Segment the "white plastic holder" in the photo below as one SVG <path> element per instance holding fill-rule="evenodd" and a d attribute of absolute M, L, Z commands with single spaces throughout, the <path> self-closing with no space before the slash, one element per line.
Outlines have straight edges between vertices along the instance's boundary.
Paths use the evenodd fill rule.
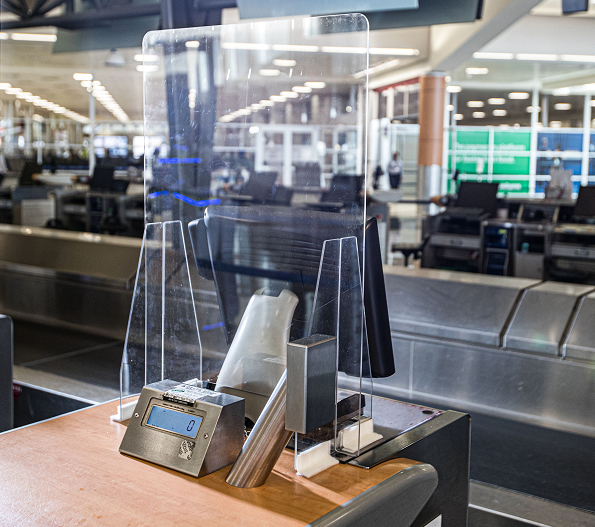
<path fill-rule="evenodd" d="M 117 414 L 110 416 L 110 420 L 116 422 L 122 422 L 131 419 L 135 408 L 137 403 L 137 398 L 133 401 L 129 402 L 122 405 L 117 405 Z"/>
<path fill-rule="evenodd" d="M 295 469 L 299 475 L 304 477 L 309 478 L 339 463 L 339 461 L 331 455 L 331 440 L 319 444 L 301 453 L 298 453 L 295 459 Z"/>
<path fill-rule="evenodd" d="M 374 432 L 373 418 L 364 418 L 339 432 L 339 443 L 341 446 L 341 450 L 351 453 L 354 453 L 371 444 L 383 438 L 382 435 Z"/>

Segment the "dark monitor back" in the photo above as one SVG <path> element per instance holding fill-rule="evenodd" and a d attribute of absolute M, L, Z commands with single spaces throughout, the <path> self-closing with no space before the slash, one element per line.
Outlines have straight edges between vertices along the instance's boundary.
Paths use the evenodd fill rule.
<path fill-rule="evenodd" d="M 89 186 L 90 190 L 111 191 L 114 179 L 114 167 L 102 165 L 97 165 L 94 169 L 92 178 L 89 182 Z"/>
<path fill-rule="evenodd" d="M 26 161 L 21 171 L 18 182 L 19 186 L 26 186 L 39 185 L 39 183 L 33 179 L 33 175 L 41 173 L 43 169 L 43 167 L 35 162 Z"/>
<path fill-rule="evenodd" d="M 595 186 L 580 186 L 573 214 L 574 218 L 591 218 L 595 217 Z"/>
<path fill-rule="evenodd" d="M 498 183 L 486 183 L 463 181 L 460 185 L 454 207 L 479 208 L 490 214 L 495 214 L 497 202 Z"/>
<path fill-rule="evenodd" d="M 189 226 L 197 267 L 203 277 L 215 280 L 220 309 L 225 327 L 228 344 L 232 341 L 238 326 L 241 300 L 238 296 L 238 283 L 251 292 L 261 287 L 291 290 L 299 299 L 292 323 L 290 339 L 294 340 L 307 335 L 308 316 L 316 288 L 323 246 L 326 240 L 352 236 L 362 240 L 361 226 L 356 216 L 309 210 L 298 210 L 271 206 L 259 210 L 254 207 L 208 207 L 205 219 L 191 222 Z M 364 301 L 370 353 L 371 372 L 374 377 L 385 377 L 395 373 L 377 227 L 374 218 L 366 230 L 366 264 L 368 268 L 365 275 Z M 356 317 L 361 307 L 351 306 L 352 314 L 342 313 L 342 318 Z M 345 367 L 341 370 L 354 376 L 360 374 Z M 241 250 L 237 252 L 237 243 L 242 244 Z"/>
<path fill-rule="evenodd" d="M 244 186 L 241 192 L 242 195 L 251 196 L 255 202 L 263 203 L 272 197 L 274 184 L 278 176 L 278 172 L 254 172 Z"/>
<path fill-rule="evenodd" d="M 339 175 L 334 175 L 331 181 L 330 190 L 322 195 L 320 202 L 337 202 L 348 203 L 357 202 L 360 193 L 362 189 L 364 176 Z"/>

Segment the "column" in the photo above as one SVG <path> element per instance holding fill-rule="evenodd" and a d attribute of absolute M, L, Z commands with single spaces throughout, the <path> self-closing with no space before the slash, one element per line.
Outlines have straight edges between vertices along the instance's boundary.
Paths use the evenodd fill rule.
<path fill-rule="evenodd" d="M 583 147 L 581 169 L 581 186 L 588 186 L 589 160 L 590 134 L 591 132 L 591 94 L 585 94 L 584 98 L 583 121 Z"/>
<path fill-rule="evenodd" d="M 443 132 L 445 89 L 446 85 L 444 72 L 431 72 L 420 79 L 419 110 L 419 122 L 420 128 L 418 154 L 418 199 L 427 199 L 440 193 L 441 187 L 441 167 L 443 156 Z"/>

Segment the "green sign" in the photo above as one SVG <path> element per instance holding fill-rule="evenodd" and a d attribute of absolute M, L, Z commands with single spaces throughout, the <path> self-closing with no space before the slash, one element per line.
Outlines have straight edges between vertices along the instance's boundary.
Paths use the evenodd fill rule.
<path fill-rule="evenodd" d="M 495 175 L 528 175 L 530 168 L 530 160 L 529 155 L 530 149 L 531 133 L 526 131 L 507 131 L 494 131 L 494 143 L 493 166 L 492 173 Z M 520 156 L 514 154 L 526 154 Z"/>
<path fill-rule="evenodd" d="M 524 194 L 528 194 L 529 190 L 529 179 L 501 179 L 497 177 L 493 177 L 491 181 L 499 183 L 499 193 L 502 193 L 506 195 L 519 193 Z"/>
<path fill-rule="evenodd" d="M 531 136 L 530 132 L 511 130 L 495 130 L 493 135 L 494 145 L 493 143 L 492 175 L 529 175 L 530 167 L 530 156 L 529 158 Z M 488 130 L 475 131 L 464 130 L 456 132 L 456 168 L 462 174 L 479 176 L 488 174 L 489 168 L 488 164 L 489 134 Z M 452 134 L 449 134 L 449 146 L 452 152 Z M 448 170 L 451 171 L 451 158 L 449 155 L 449 163 Z"/>

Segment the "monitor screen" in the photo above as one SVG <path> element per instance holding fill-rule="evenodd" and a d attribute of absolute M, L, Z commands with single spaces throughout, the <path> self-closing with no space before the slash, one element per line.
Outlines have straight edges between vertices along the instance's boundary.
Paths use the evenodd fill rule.
<path fill-rule="evenodd" d="M 455 207 L 460 207 L 479 208 L 491 214 L 495 214 L 497 201 L 498 183 L 485 183 L 465 181 L 460 184 Z"/>
<path fill-rule="evenodd" d="M 255 202 L 264 202 L 272 197 L 274 184 L 278 176 L 278 172 L 255 172 L 250 177 L 242 189 L 241 194 L 252 197 Z"/>
<path fill-rule="evenodd" d="M 590 218 L 595 217 L 595 186 L 580 186 L 579 191 L 574 210 L 574 217 Z"/>
<path fill-rule="evenodd" d="M 90 190 L 106 190 L 106 191 L 111 189 L 114 176 L 114 167 L 99 165 L 94 168 L 93 175 L 89 183 Z"/>

